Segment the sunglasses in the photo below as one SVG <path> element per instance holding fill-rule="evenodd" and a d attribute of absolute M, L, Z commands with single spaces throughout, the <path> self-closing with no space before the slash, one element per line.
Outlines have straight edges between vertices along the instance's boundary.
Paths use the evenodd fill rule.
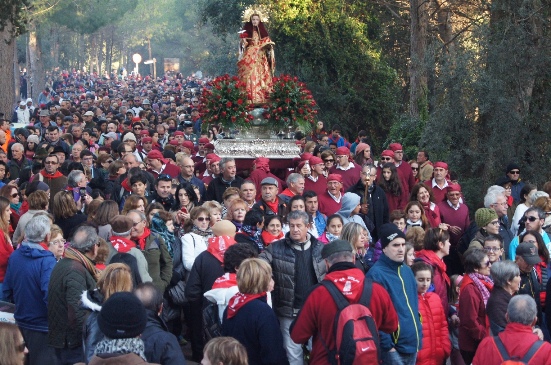
<path fill-rule="evenodd" d="M 324 162 L 333 162 L 336 160 L 332 159 L 325 159 Z"/>
<path fill-rule="evenodd" d="M 418 171 L 418 168 L 414 167 L 412 167 L 413 172 L 414 171 Z"/>
<path fill-rule="evenodd" d="M 511 174 L 520 174 L 520 171 L 518 170 L 513 170 L 508 172 Z"/>
<path fill-rule="evenodd" d="M 106 162 L 110 164 L 114 162 L 113 160 L 107 160 Z"/>
<path fill-rule="evenodd" d="M 133 127 L 134 130 L 142 130 L 142 128 L 140 127 Z"/>
<path fill-rule="evenodd" d="M 532 216 L 528 217 L 525 217 L 527 221 L 534 222 L 537 220 L 541 219 L 540 218 Z"/>
<path fill-rule="evenodd" d="M 390 161 L 393 160 L 389 157 L 383 157 L 382 156 L 381 161 Z"/>
<path fill-rule="evenodd" d="M 199 222 L 210 221 L 210 218 L 208 217 L 198 217 L 197 219 Z"/>
<path fill-rule="evenodd" d="M 489 260 L 485 262 L 483 266 L 484 267 L 490 267 L 491 266 L 491 262 Z"/>
<path fill-rule="evenodd" d="M 19 196 L 19 194 L 17 193 L 15 193 L 10 195 L 12 196 L 10 197 L 15 198 Z"/>

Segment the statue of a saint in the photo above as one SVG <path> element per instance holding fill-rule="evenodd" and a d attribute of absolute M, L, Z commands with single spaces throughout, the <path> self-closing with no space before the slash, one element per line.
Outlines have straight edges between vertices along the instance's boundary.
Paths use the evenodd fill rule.
<path fill-rule="evenodd" d="M 240 33 L 240 57 L 237 64 L 238 68 L 238 75 L 241 81 L 245 83 L 249 99 L 252 104 L 256 104 L 265 103 L 268 94 L 272 91 L 272 79 L 275 68 L 275 60 L 273 48 L 274 44 L 271 40 L 262 21 L 259 12 L 254 12 L 248 19 Z"/>

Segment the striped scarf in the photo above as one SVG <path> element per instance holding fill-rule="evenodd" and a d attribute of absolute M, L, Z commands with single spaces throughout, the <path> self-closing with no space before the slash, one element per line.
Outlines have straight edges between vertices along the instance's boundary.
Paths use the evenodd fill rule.
<path fill-rule="evenodd" d="M 99 272 L 96 268 L 94 263 L 87 257 L 81 252 L 70 247 L 67 247 L 64 253 L 64 257 L 70 259 L 80 262 L 90 273 L 96 282 L 99 278 Z"/>
<path fill-rule="evenodd" d="M 493 286 L 493 280 L 489 277 L 475 272 L 468 275 L 471 279 L 482 295 L 485 306 L 486 306 L 490 295 L 490 291 L 492 290 Z"/>

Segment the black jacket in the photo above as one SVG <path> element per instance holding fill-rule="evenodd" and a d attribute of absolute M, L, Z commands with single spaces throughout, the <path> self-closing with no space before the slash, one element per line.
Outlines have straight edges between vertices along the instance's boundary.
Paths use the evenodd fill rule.
<path fill-rule="evenodd" d="M 141 336 L 145 346 L 144 353 L 148 362 L 151 363 L 167 365 L 178 365 L 185 364 L 185 359 L 177 339 L 172 333 L 168 332 L 166 325 L 158 315 L 151 310 L 147 310 L 147 322 L 146 327 Z"/>
<path fill-rule="evenodd" d="M 204 298 L 203 294 L 211 289 L 216 279 L 224 275 L 223 264 L 208 251 L 204 251 L 198 255 L 194 262 L 188 277 L 185 292 L 186 298 L 190 301 L 198 301 L 202 300 L 204 305 L 208 304 L 208 301 Z"/>
<path fill-rule="evenodd" d="M 256 203 L 253 205 L 252 210 L 255 210 L 260 212 L 265 216 L 270 216 L 277 215 L 281 217 L 285 216 L 286 209 L 286 205 L 284 201 L 282 199 L 278 198 L 278 211 L 276 212 L 269 208 L 267 204 L 261 199 Z"/>
<path fill-rule="evenodd" d="M 222 204 L 223 200 L 222 196 L 227 188 L 232 187 L 240 188 L 244 180 L 240 177 L 236 175 L 235 179 L 228 184 L 223 182 L 221 176 L 218 176 L 210 182 L 210 183 L 205 194 L 205 201 L 215 200 Z"/>
<path fill-rule="evenodd" d="M 367 200 L 369 207 L 367 216 L 375 226 L 375 229 L 371 233 L 374 243 L 379 239 L 379 231 L 381 226 L 386 223 L 389 223 L 389 208 L 385 193 L 382 188 L 376 185 L 375 184 L 373 190 Z M 347 190 L 347 192 L 351 192 L 360 196 L 362 204 L 364 201 L 365 187 L 359 179 L 358 182 Z"/>

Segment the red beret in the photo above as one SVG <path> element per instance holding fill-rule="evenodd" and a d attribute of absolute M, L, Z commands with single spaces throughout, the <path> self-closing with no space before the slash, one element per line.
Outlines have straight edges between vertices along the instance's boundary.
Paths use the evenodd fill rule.
<path fill-rule="evenodd" d="M 149 136 L 149 131 L 147 130 L 142 130 L 140 133 L 140 135 L 145 135 Z"/>
<path fill-rule="evenodd" d="M 311 153 L 305 152 L 300 155 L 301 158 L 299 159 L 302 161 L 308 161 L 313 155 Z"/>
<path fill-rule="evenodd" d="M 336 155 L 339 156 L 350 156 L 350 150 L 346 147 L 342 146 L 344 147 L 338 147 L 336 150 Z"/>
<path fill-rule="evenodd" d="M 206 144 L 205 144 L 204 148 L 207 149 L 209 149 L 214 150 L 215 148 L 213 144 L 212 143 L 208 143 Z"/>
<path fill-rule="evenodd" d="M 210 142 L 208 138 L 204 137 L 201 138 L 200 137 L 198 142 L 202 144 L 206 144 Z"/>
<path fill-rule="evenodd" d="M 147 156 L 148 159 L 158 159 L 165 163 L 165 161 L 164 157 L 160 151 L 156 150 L 153 150 L 149 152 Z"/>
<path fill-rule="evenodd" d="M 337 181 L 341 183 L 342 183 L 342 176 L 339 174 L 329 174 L 327 178 L 327 181 Z"/>
<path fill-rule="evenodd" d="M 137 122 L 141 121 L 140 117 L 134 117 L 130 120 L 133 122 Z"/>
<path fill-rule="evenodd" d="M 395 151 L 402 150 L 403 152 L 403 148 L 401 144 L 397 143 L 392 143 L 389 145 L 389 149 L 393 151 L 393 152 Z"/>
<path fill-rule="evenodd" d="M 434 164 L 434 168 L 442 168 L 446 170 L 448 170 L 448 166 L 447 163 L 439 161 Z"/>
<path fill-rule="evenodd" d="M 184 141 L 182 145 L 184 146 L 182 147 L 185 147 L 189 149 L 193 152 L 194 150 L 194 146 L 193 142 L 187 140 L 185 141 Z"/>
<path fill-rule="evenodd" d="M 221 158 L 217 155 L 213 153 L 209 154 L 206 157 L 208 163 L 211 164 L 215 162 L 217 162 L 221 160 Z"/>
<path fill-rule="evenodd" d="M 181 131 L 176 131 L 172 134 L 175 136 L 184 136 L 184 133 Z"/>
<path fill-rule="evenodd" d="M 448 183 L 447 191 L 449 192 L 458 191 L 456 192 L 461 192 L 461 186 L 459 184 L 453 183 Z"/>
<path fill-rule="evenodd" d="M 144 137 L 141 139 L 142 143 L 145 143 L 152 142 L 152 138 L 150 137 Z"/>
<path fill-rule="evenodd" d="M 311 158 L 310 156 L 309 163 L 311 165 L 322 164 L 324 163 L 322 159 L 316 156 L 312 156 Z"/>
<path fill-rule="evenodd" d="M 179 146 L 180 144 L 178 143 L 180 142 L 174 139 L 170 141 L 169 140 L 169 145 L 175 146 Z"/>
<path fill-rule="evenodd" d="M 394 158 L 395 156 L 394 157 L 394 152 L 390 150 L 383 150 L 381 153 L 381 157 L 386 156 Z"/>

